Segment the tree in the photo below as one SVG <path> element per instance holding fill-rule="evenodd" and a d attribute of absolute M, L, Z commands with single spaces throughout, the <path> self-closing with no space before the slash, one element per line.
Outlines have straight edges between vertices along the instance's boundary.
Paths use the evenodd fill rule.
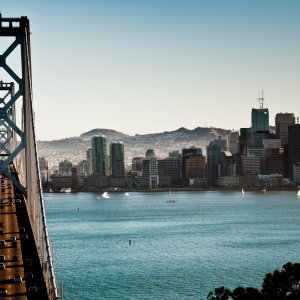
<path fill-rule="evenodd" d="M 265 277 L 262 286 L 262 294 L 264 295 L 264 299 L 270 300 L 277 299 L 295 300 L 300 299 L 300 263 L 293 263 L 289 262 L 284 265 L 282 269 L 276 270 L 272 273 L 268 273 Z"/>
<path fill-rule="evenodd" d="M 226 287 L 222 286 L 209 293 L 207 297 L 208 300 L 300 300 L 300 263 L 295 263 L 289 262 L 283 265 L 282 269 L 276 270 L 272 273 L 268 273 L 266 274 L 262 285 L 262 289 L 260 290 L 250 287 L 245 288 L 243 287 L 237 287 L 232 291 Z"/>
<path fill-rule="evenodd" d="M 222 286 L 218 288 L 215 288 L 214 292 L 210 292 L 207 297 L 208 300 L 227 300 L 232 299 L 231 296 L 232 292 L 228 289 L 223 286 Z"/>

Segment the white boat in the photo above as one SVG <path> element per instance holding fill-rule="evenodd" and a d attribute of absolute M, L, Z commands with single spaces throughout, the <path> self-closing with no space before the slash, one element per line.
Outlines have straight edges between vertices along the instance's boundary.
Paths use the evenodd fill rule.
<path fill-rule="evenodd" d="M 300 198 L 300 188 L 297 193 L 297 197 Z"/>
<path fill-rule="evenodd" d="M 71 193 L 72 192 L 71 188 L 61 188 L 61 193 Z"/>
<path fill-rule="evenodd" d="M 110 198 L 110 195 L 109 197 L 108 192 L 104 192 L 101 196 L 103 197 L 101 198 Z"/>
<path fill-rule="evenodd" d="M 242 186 L 241 194 L 244 195 L 245 193 L 243 188 Z"/>
<path fill-rule="evenodd" d="M 267 191 L 267 189 L 265 188 L 261 190 L 262 193 L 266 193 Z"/>
<path fill-rule="evenodd" d="M 165 202 L 171 203 L 175 203 L 176 201 L 174 197 L 172 195 L 171 190 L 170 188 L 169 195 L 169 199 Z"/>

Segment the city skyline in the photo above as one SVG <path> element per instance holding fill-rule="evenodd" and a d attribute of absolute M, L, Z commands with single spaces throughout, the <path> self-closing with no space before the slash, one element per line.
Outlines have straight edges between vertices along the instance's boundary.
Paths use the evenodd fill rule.
<path fill-rule="evenodd" d="M 200 126 L 233 129 L 250 126 L 251 120 L 248 113 L 251 109 L 260 107 L 257 98 L 262 89 L 266 95 L 265 107 L 269 108 L 271 126 L 278 112 L 290 112 L 299 117 L 298 100 L 300 96 L 298 81 L 300 73 L 300 42 L 296 39 L 300 30 L 300 4 L 296 1 L 264 1 L 229 1 L 148 1 L 89 1 L 82 3 L 72 1 L 41 3 L 37 1 L 4 3 L 1 8 L 2 17 L 28 16 L 31 27 L 31 37 L 34 103 L 38 140 L 49 140 L 75 136 L 94 128 L 111 128 L 131 135 L 173 130 L 182 127 L 190 129 Z"/>

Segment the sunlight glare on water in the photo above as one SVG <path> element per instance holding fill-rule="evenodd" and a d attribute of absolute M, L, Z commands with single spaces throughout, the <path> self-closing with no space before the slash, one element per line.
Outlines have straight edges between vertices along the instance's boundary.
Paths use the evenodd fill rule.
<path fill-rule="evenodd" d="M 53 248 L 57 281 L 60 287 L 62 277 L 64 288 L 64 299 L 206 299 L 207 294 L 216 287 L 224 285 L 230 288 L 238 286 L 247 286 L 260 287 L 265 274 L 278 268 L 288 261 L 300 261 L 300 241 L 298 232 L 300 227 L 300 201 L 293 192 L 269 192 L 265 194 L 250 192 L 243 196 L 238 192 L 173 192 L 177 203 L 167 203 L 169 193 L 109 193 L 108 197 L 101 197 L 101 193 L 53 194 L 45 194 L 45 198 L 48 226 Z"/>

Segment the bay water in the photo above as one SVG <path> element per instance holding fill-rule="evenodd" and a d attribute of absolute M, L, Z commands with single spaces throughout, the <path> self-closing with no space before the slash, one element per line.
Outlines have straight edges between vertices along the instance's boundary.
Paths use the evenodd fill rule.
<path fill-rule="evenodd" d="M 207 294 L 216 287 L 223 285 L 232 288 L 239 286 L 260 287 L 265 274 L 279 268 L 288 261 L 300 261 L 300 201 L 294 191 L 279 191 L 263 194 L 256 192 L 246 192 L 244 196 L 239 192 L 172 192 L 177 202 L 168 204 L 169 193 L 158 192 L 152 193 L 133 192 L 125 193 L 109 193 L 103 196 L 99 193 L 45 194 L 45 201 L 49 234 L 54 254 L 54 261 L 58 287 L 63 286 L 63 299 L 206 299 Z"/>

